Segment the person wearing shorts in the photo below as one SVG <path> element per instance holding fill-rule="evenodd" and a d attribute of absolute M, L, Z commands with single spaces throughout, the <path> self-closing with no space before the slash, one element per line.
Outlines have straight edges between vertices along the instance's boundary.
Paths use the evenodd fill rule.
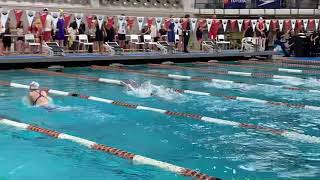
<path fill-rule="evenodd" d="M 48 13 L 46 17 L 46 19 L 44 27 L 43 39 L 45 42 L 49 42 L 52 41 L 52 37 L 53 23 L 53 19 L 52 15 L 50 15 L 47 8 L 46 7 L 43 11 L 43 12 Z"/>

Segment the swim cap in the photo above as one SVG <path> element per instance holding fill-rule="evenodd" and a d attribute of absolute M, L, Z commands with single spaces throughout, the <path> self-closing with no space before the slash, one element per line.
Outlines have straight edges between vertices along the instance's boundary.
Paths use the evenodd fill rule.
<path fill-rule="evenodd" d="M 39 89 L 39 83 L 38 83 L 34 81 L 32 81 L 29 85 L 29 89 L 31 90 L 35 90 Z"/>

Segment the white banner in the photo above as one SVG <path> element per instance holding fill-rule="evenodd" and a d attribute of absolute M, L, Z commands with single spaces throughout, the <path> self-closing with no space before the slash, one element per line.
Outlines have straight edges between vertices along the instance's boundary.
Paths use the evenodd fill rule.
<path fill-rule="evenodd" d="M 6 22 L 7 22 L 10 10 L 2 10 L 1 13 L 1 24 L 3 28 L 6 28 Z"/>
<path fill-rule="evenodd" d="M 161 17 L 156 17 L 156 27 L 158 31 L 161 29 L 161 26 L 163 18 Z"/>
<path fill-rule="evenodd" d="M 102 25 L 104 21 L 105 17 L 104 15 L 95 15 L 97 16 L 98 26 L 99 24 L 99 29 L 102 29 Z"/>
<path fill-rule="evenodd" d="M 251 24 L 254 31 L 256 29 L 257 21 L 258 20 L 251 20 Z"/>
<path fill-rule="evenodd" d="M 213 19 L 206 19 L 207 24 L 207 28 L 209 32 L 210 30 L 212 25 Z"/>
<path fill-rule="evenodd" d="M 296 19 L 291 19 L 291 27 L 294 31 L 295 30 L 296 24 Z"/>
<path fill-rule="evenodd" d="M 177 35 L 179 33 L 178 30 L 178 29 L 180 25 L 180 18 L 174 18 L 174 26 L 175 24 L 174 29 L 174 31 Z"/>
<path fill-rule="evenodd" d="M 196 28 L 197 18 L 191 18 L 191 30 L 194 31 L 195 31 Z"/>
<path fill-rule="evenodd" d="M 238 24 L 239 32 L 243 31 L 242 30 L 243 23 L 243 19 L 239 19 L 237 20 Z"/>
<path fill-rule="evenodd" d="M 224 31 L 225 32 L 227 28 L 228 23 L 228 19 L 223 19 L 222 22 L 223 27 Z"/>
<path fill-rule="evenodd" d="M 266 30 L 269 31 L 270 29 L 271 20 L 265 20 Z"/>
<path fill-rule="evenodd" d="M 315 21 L 315 30 L 317 31 L 319 27 L 319 19 L 314 19 Z"/>
<path fill-rule="evenodd" d="M 303 22 L 304 30 L 307 30 L 307 28 L 309 20 L 307 19 L 303 19 Z"/>
<path fill-rule="evenodd" d="M 74 15 L 76 19 L 77 27 L 79 28 L 83 18 L 83 14 L 81 13 L 75 13 Z"/>
<path fill-rule="evenodd" d="M 284 20 L 283 19 L 279 19 L 278 21 L 279 25 L 279 30 L 282 31 L 283 30 Z"/>
<path fill-rule="evenodd" d="M 27 10 L 26 11 L 27 18 L 28 22 L 28 25 L 31 26 L 35 16 L 36 12 L 35 11 Z"/>
<path fill-rule="evenodd" d="M 137 17 L 137 20 L 139 31 L 141 31 L 143 26 L 144 21 L 144 17 Z"/>
<path fill-rule="evenodd" d="M 55 31 L 57 27 L 57 25 L 58 19 L 60 15 L 60 12 L 51 12 L 51 16 L 53 17 L 53 27 Z"/>

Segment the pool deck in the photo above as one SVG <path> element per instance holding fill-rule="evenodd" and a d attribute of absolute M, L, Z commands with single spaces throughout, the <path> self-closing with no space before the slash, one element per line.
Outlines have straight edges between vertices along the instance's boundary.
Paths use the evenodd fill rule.
<path fill-rule="evenodd" d="M 53 56 L 55 57 L 36 55 L 28 55 L 6 56 L 0 56 L 0 69 L 13 69 L 29 67 L 46 67 L 54 65 L 59 65 L 69 67 L 87 66 L 95 64 L 98 65 L 108 65 L 113 63 L 130 64 L 160 63 L 166 61 L 170 61 L 178 63 L 181 62 L 187 62 L 215 60 L 223 60 L 227 61 L 244 59 L 257 56 L 261 56 L 268 57 L 273 55 L 275 53 L 272 51 L 256 52 L 252 53 L 246 52 L 241 52 L 237 50 L 228 50 L 217 53 L 210 53 L 198 52 L 184 53 L 178 52 L 180 53 L 170 54 L 164 55 L 157 52 L 133 53 L 127 53 L 123 55 L 117 55 L 113 56 L 104 54 L 67 54 L 64 56 Z"/>

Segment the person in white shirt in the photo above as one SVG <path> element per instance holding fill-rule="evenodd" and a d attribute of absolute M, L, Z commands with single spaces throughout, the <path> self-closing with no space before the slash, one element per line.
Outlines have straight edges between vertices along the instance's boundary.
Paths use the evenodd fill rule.
<path fill-rule="evenodd" d="M 52 41 L 52 37 L 53 23 L 53 18 L 49 13 L 47 8 L 46 7 L 43 11 L 43 13 L 47 13 L 46 19 L 45 23 L 44 28 L 43 40 L 46 42 L 48 42 Z"/>
<path fill-rule="evenodd" d="M 118 34 L 119 46 L 123 48 L 125 48 L 126 33 L 127 29 L 127 23 L 124 15 L 123 15 L 119 18 L 122 18 L 122 20 L 119 20 L 118 25 L 119 29 L 118 27 Z"/>

